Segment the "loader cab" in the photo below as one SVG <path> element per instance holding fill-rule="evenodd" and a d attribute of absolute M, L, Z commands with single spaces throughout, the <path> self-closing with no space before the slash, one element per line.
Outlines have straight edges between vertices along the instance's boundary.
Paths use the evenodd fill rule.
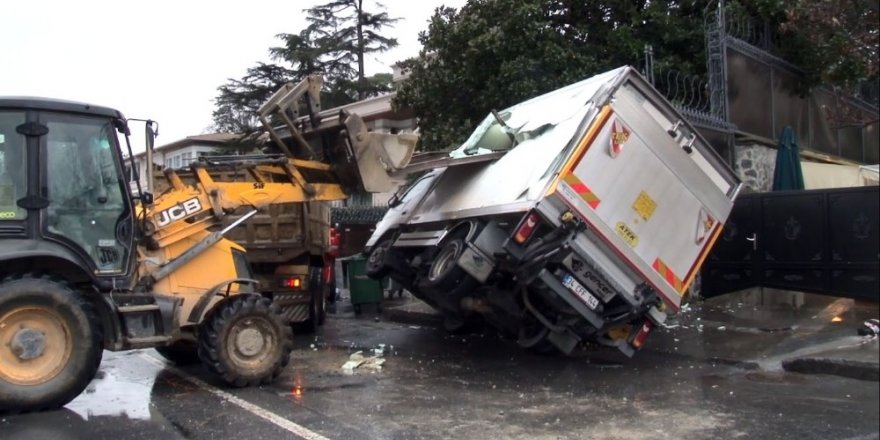
<path fill-rule="evenodd" d="M 124 179 L 119 137 L 128 133 L 123 115 L 112 109 L 73 102 L 25 97 L 0 98 L 0 266 L 28 266 L 31 270 L 64 269 L 69 277 L 89 278 L 97 285 L 115 284 L 130 276 L 134 266 L 132 257 L 134 221 L 132 202 Z"/>

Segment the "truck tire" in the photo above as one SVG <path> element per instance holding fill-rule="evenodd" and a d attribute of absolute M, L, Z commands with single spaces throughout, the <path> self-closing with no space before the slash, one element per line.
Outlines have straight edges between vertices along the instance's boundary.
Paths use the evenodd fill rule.
<path fill-rule="evenodd" d="M 155 350 L 165 359 L 177 365 L 183 366 L 197 364 L 200 360 L 198 354 L 198 346 L 195 342 L 186 340 L 179 340 L 167 346 L 155 347 Z"/>
<path fill-rule="evenodd" d="M 446 292 L 451 296 L 459 296 L 472 290 L 477 285 L 477 281 L 457 265 L 457 261 L 466 248 L 465 238 L 462 233 L 456 233 L 442 242 L 429 268 L 428 273 L 424 280 L 424 286 L 439 292 Z"/>
<path fill-rule="evenodd" d="M 48 277 L 24 276 L 8 278 L 0 283 L 0 413 L 39 411 L 61 407 L 79 395 L 94 377 L 101 362 L 103 351 L 103 337 L 98 318 L 92 306 L 63 282 Z"/>
<path fill-rule="evenodd" d="M 239 294 L 216 305 L 206 318 L 199 331 L 199 357 L 206 366 L 231 386 L 242 387 L 268 383 L 277 378 L 287 364 L 292 348 L 292 332 L 285 320 L 271 304 L 270 300 L 254 294 Z"/>
<path fill-rule="evenodd" d="M 324 291 L 324 296 L 328 303 L 335 304 L 337 295 L 336 288 L 336 277 L 335 268 L 334 264 L 325 264 L 324 269 L 330 272 L 328 276 L 328 282 L 323 285 Z"/>
<path fill-rule="evenodd" d="M 372 279 L 380 280 L 386 277 L 390 271 L 390 267 L 386 265 L 386 261 L 389 255 L 394 240 L 390 237 L 383 237 L 373 248 L 367 257 L 366 265 L 366 275 Z"/>
<path fill-rule="evenodd" d="M 309 281 L 308 285 L 309 293 L 309 318 L 303 324 L 302 329 L 310 334 L 317 333 L 319 326 L 323 324 L 324 318 L 326 311 L 326 298 L 323 283 L 322 268 L 317 266 L 311 266 L 309 269 Z"/>

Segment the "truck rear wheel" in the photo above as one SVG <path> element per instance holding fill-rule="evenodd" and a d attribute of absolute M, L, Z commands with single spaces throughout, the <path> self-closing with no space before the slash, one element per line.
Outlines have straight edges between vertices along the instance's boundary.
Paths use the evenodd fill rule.
<path fill-rule="evenodd" d="M 323 284 L 322 267 L 316 266 L 309 267 L 309 282 L 308 286 L 309 292 L 309 317 L 307 321 L 303 323 L 303 329 L 309 333 L 314 333 L 318 331 L 319 326 L 323 324 L 326 311 L 326 296 Z"/>
<path fill-rule="evenodd" d="M 199 356 L 206 366 L 230 385 L 240 387 L 256 385 L 270 382 L 279 376 L 288 362 L 292 346 L 292 333 L 288 325 L 269 300 L 258 295 L 242 294 L 233 297 L 217 305 L 203 323 L 199 333 Z"/>
<path fill-rule="evenodd" d="M 61 407 L 79 395 L 94 377 L 100 364 L 103 352 L 103 338 L 98 319 L 92 307 L 65 284 L 46 277 L 23 276 L 18 278 L 8 278 L 0 283 L 0 413 L 36 411 Z"/>

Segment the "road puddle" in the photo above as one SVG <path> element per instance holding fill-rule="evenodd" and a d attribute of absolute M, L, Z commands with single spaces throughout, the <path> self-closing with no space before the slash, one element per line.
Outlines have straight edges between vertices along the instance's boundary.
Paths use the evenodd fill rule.
<path fill-rule="evenodd" d="M 99 416 L 118 416 L 132 419 L 147 420 L 151 419 L 150 409 L 151 391 L 160 367 L 138 361 L 139 367 L 136 371 L 131 368 L 131 359 L 125 359 L 137 353 L 135 352 L 113 354 L 105 352 L 105 357 L 97 376 L 89 385 L 83 393 L 70 403 L 66 407 L 86 419 Z"/>

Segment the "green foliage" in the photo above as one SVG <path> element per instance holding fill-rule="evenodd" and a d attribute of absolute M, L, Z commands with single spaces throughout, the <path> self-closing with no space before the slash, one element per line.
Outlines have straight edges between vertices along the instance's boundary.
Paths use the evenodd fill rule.
<path fill-rule="evenodd" d="M 673 66 L 678 70 L 690 73 L 704 71 L 703 2 L 660 0 L 623 1 L 533 0 L 472 0 L 459 11 L 449 8 L 437 8 L 426 31 L 419 35 L 424 48 L 418 58 L 406 61 L 403 66 L 412 73 L 398 92 L 394 105 L 411 107 L 419 119 L 423 150 L 444 149 L 458 144 L 490 110 L 502 108 L 606 70 L 628 64 L 638 66 L 642 61 L 645 44 L 654 44 L 658 67 Z"/>
<path fill-rule="evenodd" d="M 215 100 L 216 107 L 213 113 L 214 127 L 219 131 L 233 133 L 240 133 L 246 136 L 254 134 L 258 125 L 257 110 L 273 91 L 295 76 L 293 71 L 281 66 L 261 63 L 256 66 L 248 69 L 246 75 L 240 79 L 231 79 L 225 84 L 218 88 L 219 94 Z"/>
<path fill-rule="evenodd" d="M 442 150 L 457 145 L 491 109 L 499 109 L 539 94 L 621 65 L 641 66 L 645 45 L 651 45 L 655 55 L 654 67 L 659 71 L 673 69 L 683 74 L 705 74 L 706 59 L 705 30 L 717 1 L 635 0 L 470 0 L 461 10 L 438 8 L 420 37 L 423 47 L 419 57 L 403 63 L 412 74 L 398 91 L 395 106 L 412 108 L 419 120 L 423 150 Z M 750 41 L 774 51 L 783 58 L 804 69 L 807 74 L 806 87 L 822 82 L 849 87 L 866 78 L 878 78 L 878 2 L 873 0 L 731 0 L 726 2 L 729 23 L 748 22 L 749 32 L 764 42 Z"/>
<path fill-rule="evenodd" d="M 876 0 L 734 0 L 727 3 L 727 15 L 734 28 L 734 36 L 749 39 L 736 34 L 742 23 L 762 31 L 764 41 L 749 42 L 760 45 L 803 70 L 806 76 L 805 87 L 821 84 L 850 89 L 859 82 L 878 75 L 878 11 L 880 7 Z"/>
<path fill-rule="evenodd" d="M 786 2 L 785 15 L 786 20 L 782 27 L 785 36 L 793 36 L 802 43 L 795 54 L 800 64 L 805 66 L 811 78 L 847 88 L 852 88 L 857 82 L 871 78 L 876 82 L 878 73 L 878 44 L 880 40 L 878 13 L 880 6 L 876 0 L 797 0 L 790 2 Z"/>
<path fill-rule="evenodd" d="M 324 89 L 322 93 L 322 107 L 329 108 L 342 105 L 370 96 L 389 91 L 391 87 L 391 75 L 383 74 L 366 77 L 364 73 L 364 58 L 366 54 L 381 52 L 397 46 L 397 41 L 380 34 L 384 29 L 394 24 L 398 19 L 392 18 L 384 11 L 372 12 L 364 8 L 363 0 L 334 0 L 305 10 L 309 25 L 298 33 L 276 35 L 283 45 L 268 49 L 271 59 L 279 64 L 260 64 L 249 69 L 242 79 L 230 79 L 220 87 L 213 116 L 215 128 L 220 131 L 248 134 L 258 131 L 256 111 L 267 98 L 285 82 L 302 80 L 309 74 L 322 74 L 324 78 Z M 384 8 L 379 4 L 375 4 L 378 9 Z"/>

